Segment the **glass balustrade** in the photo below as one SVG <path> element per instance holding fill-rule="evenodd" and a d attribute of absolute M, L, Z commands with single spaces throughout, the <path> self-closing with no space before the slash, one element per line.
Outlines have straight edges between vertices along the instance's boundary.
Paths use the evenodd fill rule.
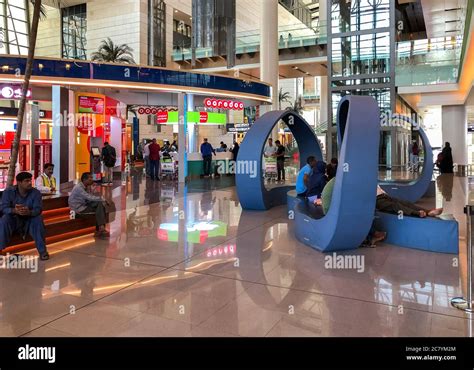
<path fill-rule="evenodd" d="M 322 23 L 316 27 L 310 28 L 302 25 L 294 26 L 285 26 L 279 27 L 278 45 L 279 49 L 283 49 L 313 46 L 327 44 L 327 25 Z M 236 36 L 236 54 L 253 53 L 260 51 L 260 30 L 240 31 Z M 190 60 L 192 57 L 192 50 L 189 45 L 182 47 L 175 47 L 173 53 L 173 61 L 179 61 Z M 206 48 L 195 48 L 196 59 L 210 57 L 214 57 L 212 47 Z"/>
<path fill-rule="evenodd" d="M 462 47 L 462 36 L 448 37 L 401 42 L 397 43 L 396 82 L 396 86 L 411 86 L 456 83 L 459 77 L 460 58 Z"/>

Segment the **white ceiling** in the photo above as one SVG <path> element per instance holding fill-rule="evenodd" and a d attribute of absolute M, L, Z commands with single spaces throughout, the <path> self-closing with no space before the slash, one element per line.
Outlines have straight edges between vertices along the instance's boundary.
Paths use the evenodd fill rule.
<path fill-rule="evenodd" d="M 427 33 L 428 38 L 455 36 L 463 33 L 466 15 L 466 11 L 468 0 L 421 0 Z"/>

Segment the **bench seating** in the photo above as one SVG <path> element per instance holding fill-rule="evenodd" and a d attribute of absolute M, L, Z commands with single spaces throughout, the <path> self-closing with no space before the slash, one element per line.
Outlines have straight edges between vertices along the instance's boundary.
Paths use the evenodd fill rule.
<path fill-rule="evenodd" d="M 68 206 L 68 195 L 56 195 L 44 197 L 43 202 L 43 216 L 46 232 L 46 244 L 56 243 L 95 232 L 95 218 L 92 214 L 91 217 L 83 217 L 74 219 L 70 219 L 70 210 Z M 15 253 L 35 248 L 35 244 L 29 235 L 23 240 L 19 235 L 15 234 L 8 245 L 3 251 L 3 253 Z"/>
<path fill-rule="evenodd" d="M 397 215 L 379 212 L 376 212 L 376 222 L 377 230 L 387 231 L 387 243 L 409 248 L 442 253 L 449 253 L 458 254 L 459 248 L 459 231 L 458 222 L 454 219 L 422 218 L 404 216 L 401 220 Z"/>

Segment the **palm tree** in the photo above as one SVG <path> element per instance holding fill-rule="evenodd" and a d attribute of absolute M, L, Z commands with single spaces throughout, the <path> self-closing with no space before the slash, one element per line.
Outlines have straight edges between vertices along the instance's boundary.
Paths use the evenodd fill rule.
<path fill-rule="evenodd" d="M 91 60 L 97 62 L 123 63 L 126 64 L 136 64 L 133 58 L 133 49 L 125 44 L 120 45 L 114 44 L 110 38 L 107 38 L 107 40 L 102 40 L 98 50 L 91 55 Z"/>
<path fill-rule="evenodd" d="M 279 110 L 283 109 L 282 108 L 282 103 L 286 102 L 290 103 L 291 101 L 291 97 L 289 92 L 283 92 L 283 88 L 280 88 L 279 93 Z"/>
<path fill-rule="evenodd" d="M 301 96 L 294 101 L 292 106 L 287 108 L 287 110 L 292 111 L 301 115 L 303 113 L 304 109 L 302 104 L 302 100 L 303 98 Z"/>
<path fill-rule="evenodd" d="M 46 11 L 41 0 L 30 0 L 34 7 L 29 42 L 28 54 L 22 89 L 22 93 L 18 111 L 17 122 L 17 128 L 12 146 L 11 158 L 8 170 L 7 181 L 7 186 L 13 185 L 15 175 L 16 165 L 18 158 L 19 146 L 22 130 L 28 90 L 32 73 L 39 22 L 40 18 L 45 17 Z M 56 1 L 54 4 L 59 6 L 59 1 Z"/>

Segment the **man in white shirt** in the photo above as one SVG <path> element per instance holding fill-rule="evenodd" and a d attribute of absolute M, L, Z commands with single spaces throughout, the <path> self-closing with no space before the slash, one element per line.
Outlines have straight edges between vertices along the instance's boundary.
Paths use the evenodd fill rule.
<path fill-rule="evenodd" d="M 273 145 L 273 141 L 272 138 L 269 138 L 268 141 L 268 145 L 265 146 L 264 151 L 264 156 L 265 158 L 272 157 L 276 154 L 277 150 L 277 149 L 276 145 Z"/>
<path fill-rule="evenodd" d="M 50 163 L 44 164 L 44 172 L 36 179 L 35 184 L 36 188 L 43 194 L 51 194 L 56 193 L 57 187 L 57 183 L 55 178 L 53 175 L 54 169 L 54 165 Z"/>
<path fill-rule="evenodd" d="M 145 144 L 144 148 L 144 152 L 143 152 L 145 164 L 146 176 L 149 177 L 150 177 L 150 158 L 149 160 L 150 152 L 149 147 L 151 143 L 151 140 L 149 143 Z"/>

